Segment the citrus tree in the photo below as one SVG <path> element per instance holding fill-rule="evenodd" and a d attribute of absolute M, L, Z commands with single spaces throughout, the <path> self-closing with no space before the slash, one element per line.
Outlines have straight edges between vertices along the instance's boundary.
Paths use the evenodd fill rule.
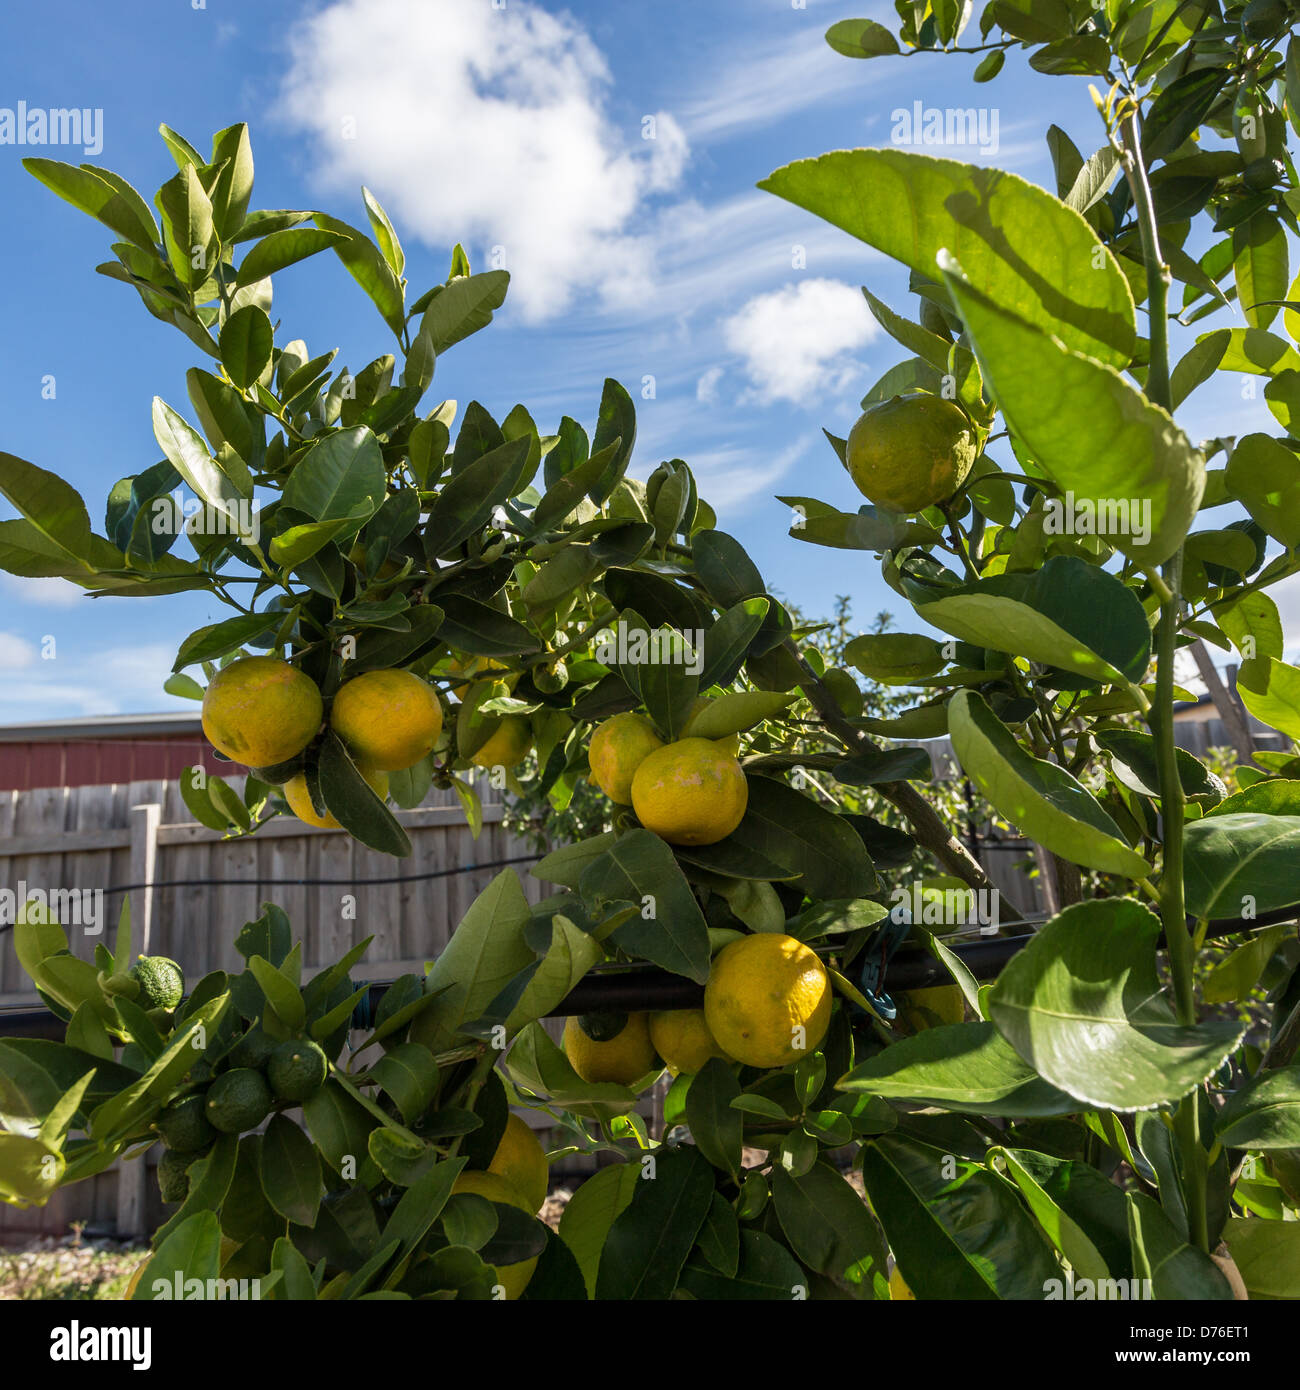
<path fill-rule="evenodd" d="M 367 943 L 304 982 L 301 946 L 274 904 L 236 938 L 247 969 L 182 985 L 176 963 L 134 959 L 128 920 L 90 963 L 34 909 L 14 930 L 19 959 L 67 1030 L 64 1043 L 0 1039 L 0 1190 L 25 1203 L 163 1141 L 159 1181 L 177 1206 L 133 1292 L 161 1297 L 182 1279 L 257 1278 L 268 1297 L 1195 1299 L 1300 1293 L 1300 1021 L 1295 931 L 1300 763 L 1293 751 L 1257 754 L 1228 787 L 1174 743 L 1175 656 L 1195 639 L 1239 649 L 1246 705 L 1289 738 L 1300 737 L 1300 671 L 1286 663 L 1271 585 L 1295 571 L 1300 470 L 1287 428 L 1298 360 L 1286 258 L 1296 188 L 1284 128 L 1298 101 L 1285 6 L 995 3 L 982 12 L 981 81 L 1021 47 L 1036 70 L 1098 77 L 1099 150 L 1086 158 L 1054 127 L 1055 195 L 1004 172 L 894 149 L 842 151 L 780 168 L 763 185 L 910 267 L 918 322 L 867 295 L 874 314 L 910 355 L 870 391 L 849 439 L 830 441 L 868 501 L 857 513 L 789 496 L 794 540 L 876 555 L 890 586 L 942 635 L 870 632 L 826 658 L 816 629 L 786 611 L 677 459 L 630 478 L 636 416 L 626 391 L 606 381 L 592 434 L 569 418 L 544 435 L 521 405 L 498 424 L 480 404 L 425 406 L 438 355 L 486 324 L 506 293 L 505 273 L 473 274 L 458 248 L 447 281 L 408 304 L 398 234 L 368 193 L 370 235 L 319 212 L 249 212 L 252 162 L 244 126 L 218 133 L 209 159 L 164 127 L 178 170 L 150 206 L 115 174 L 29 159 L 31 171 L 121 237 L 107 267 L 206 356 L 189 375 L 191 415 L 154 401 L 161 462 L 113 487 L 101 536 L 66 481 L 6 454 L 0 480 L 21 519 L 0 524 L 0 562 L 13 573 L 65 577 L 104 597 L 208 590 L 234 611 L 181 642 L 171 689 L 202 697 L 208 739 L 249 773 L 242 789 L 192 770 L 181 787 L 196 817 L 230 835 L 289 812 L 400 856 L 410 849 L 392 809 L 455 786 L 473 822 L 480 775 L 565 808 L 580 784 L 608 799 L 609 829 L 551 850 L 532 872 L 556 891 L 534 906 L 508 870 L 480 896 L 426 974 L 397 980 L 374 1011 L 352 977 Z M 942 938 L 952 894 L 921 894 L 920 921 L 892 909 L 881 873 L 915 861 L 972 897 L 993 887 L 929 792 L 930 756 L 909 741 L 948 735 L 965 777 L 996 814 L 1053 855 L 1061 910 L 984 986 Z M 281 335 L 269 315 L 272 275 L 325 249 L 337 254 L 393 330 L 396 350 L 353 374 Z M 1280 431 L 1193 445 L 1171 413 L 1217 371 L 1258 374 Z M 835 24 L 827 39 L 851 58 L 958 48 L 971 8 L 905 3 L 897 36 L 866 19 Z M 570 1151 L 613 1157 L 568 1202 L 557 1234 L 537 1219 L 546 1159 L 508 1117 L 512 1106 L 548 1111 Z M 892 1000 L 887 961 L 908 932 L 951 973 L 941 998 Z M 694 986 L 696 1007 L 655 1011 L 601 967 L 639 963 Z M 618 1003 L 569 1017 L 558 1045 L 541 1023 L 597 978 Z M 1170 327 L 1239 308 L 1247 323 L 1206 332 L 1173 364 Z M 636 1103 L 667 1068 L 664 1132 L 650 1134 Z M 865 706 L 860 676 L 915 692 L 902 711 Z M 1197 964 L 1226 921 L 1239 944 L 1208 976 Z M 1262 1031 L 1233 1005 L 1262 984 L 1270 996 Z M 1227 503 L 1234 520 L 1196 530 L 1200 511 Z M 162 502 L 183 482 L 196 506 Z"/>

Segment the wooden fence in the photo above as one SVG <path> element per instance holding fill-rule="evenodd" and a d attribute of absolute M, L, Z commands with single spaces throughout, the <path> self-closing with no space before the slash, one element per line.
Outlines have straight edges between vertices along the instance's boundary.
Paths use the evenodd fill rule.
<path fill-rule="evenodd" d="M 375 938 L 353 978 L 384 982 L 417 970 L 439 953 L 473 900 L 510 860 L 532 902 L 551 891 L 525 871 L 537 854 L 504 827 L 500 801 L 484 804 L 482 832 L 475 841 L 455 793 L 434 791 L 419 809 L 399 813 L 414 851 L 403 861 L 365 848 L 340 831 L 315 830 L 291 817 L 275 818 L 252 838 L 227 840 L 191 820 L 174 782 L 147 781 L 126 784 L 0 792 L 0 886 L 21 898 L 30 890 L 73 893 L 60 912 L 74 953 L 89 959 L 97 942 L 112 943 L 125 888 L 130 894 L 136 951 L 176 958 L 192 983 L 211 970 L 244 968 L 232 942 L 238 929 L 271 900 L 287 912 L 295 937 L 303 941 L 305 976 L 332 962 L 367 935 Z M 0 1204 L 0 1237 L 54 1233 L 76 1220 L 129 1235 L 151 1230 L 165 1214 L 144 1162 L 134 1162 L 62 1191 L 45 1208 L 22 1211 Z M 39 1006 L 39 999 L 15 957 L 11 930 L 0 932 L 0 1010 Z"/>

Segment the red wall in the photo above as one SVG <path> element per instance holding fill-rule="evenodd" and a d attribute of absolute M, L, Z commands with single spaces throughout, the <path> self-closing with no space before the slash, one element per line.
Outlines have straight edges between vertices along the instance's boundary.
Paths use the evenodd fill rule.
<path fill-rule="evenodd" d="M 237 771 L 232 764 L 219 761 L 199 733 L 133 737 L 0 743 L 0 790 L 23 790 L 39 787 L 79 786 L 174 778 L 186 767 L 200 763 L 211 772 L 228 774 Z"/>

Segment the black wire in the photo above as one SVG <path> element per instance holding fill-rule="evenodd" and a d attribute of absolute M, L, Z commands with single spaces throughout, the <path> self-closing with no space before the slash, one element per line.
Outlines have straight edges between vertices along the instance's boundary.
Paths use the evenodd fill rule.
<path fill-rule="evenodd" d="M 260 888 L 264 885 L 292 886 L 362 886 L 423 881 L 467 874 L 526 863 L 539 863 L 539 855 L 527 855 L 421 873 L 367 878 L 288 878 L 257 876 L 249 878 L 209 878 L 174 880 L 156 880 L 152 882 L 111 886 L 101 890 L 105 894 L 117 894 L 146 889 L 161 889 L 206 886 L 252 886 Z M 0 924 L 0 934 L 13 929 L 13 924 Z"/>

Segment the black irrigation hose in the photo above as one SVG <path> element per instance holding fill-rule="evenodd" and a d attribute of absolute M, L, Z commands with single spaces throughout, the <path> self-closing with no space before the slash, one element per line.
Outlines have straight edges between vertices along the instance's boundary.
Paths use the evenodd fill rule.
<path fill-rule="evenodd" d="M 546 1017 L 561 1017 L 604 1009 L 624 1012 L 701 1007 L 704 986 L 655 966 L 630 965 L 594 968 Z M 981 938 L 950 944 L 950 948 L 980 981 L 996 978 L 1005 963 L 1033 939 L 1033 932 L 1016 936 Z M 925 948 L 917 946 L 902 948 L 889 963 L 886 982 L 890 990 L 913 990 L 952 982 L 946 967 Z M 45 1009 L 8 1013 L 0 1009 L 0 1037 L 12 1036 L 62 1039 L 64 1023 Z M 1208 923 L 1207 938 L 1217 938 L 1297 918 L 1300 909 L 1294 906 L 1262 913 L 1252 920 L 1224 919 Z M 371 1027 L 379 1004 L 389 985 L 375 983 L 353 1017 L 356 1027 Z"/>

